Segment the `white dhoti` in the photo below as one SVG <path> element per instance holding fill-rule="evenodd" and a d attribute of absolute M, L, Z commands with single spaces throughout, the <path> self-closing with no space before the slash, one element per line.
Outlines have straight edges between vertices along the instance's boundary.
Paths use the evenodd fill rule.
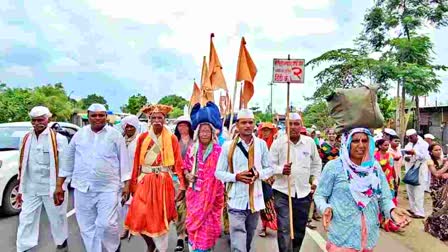
<path fill-rule="evenodd" d="M 421 165 L 419 173 L 419 181 L 420 185 L 418 186 L 406 185 L 407 194 L 409 199 L 410 210 L 414 212 L 415 215 L 421 216 L 425 216 L 424 206 L 424 202 L 425 190 L 427 186 L 428 181 L 428 177 L 427 175 L 428 169 L 426 165 Z M 406 169 L 406 173 L 408 170 L 410 169 Z"/>
<path fill-rule="evenodd" d="M 120 203 L 119 220 L 119 231 L 121 235 L 125 230 L 124 227 L 124 223 L 126 219 L 127 214 L 129 209 L 129 207 L 132 201 L 132 197 L 130 197 L 130 198 L 122 207 Z"/>
<path fill-rule="evenodd" d="M 115 252 L 118 248 L 120 244 L 120 238 L 119 225 L 118 221 L 119 217 L 120 199 L 119 192 L 81 192 L 75 189 L 75 202 L 76 216 L 85 247 L 87 252 Z"/>
<path fill-rule="evenodd" d="M 40 219 L 42 206 L 44 206 L 50 223 L 51 231 L 54 241 L 56 245 L 62 245 L 68 237 L 67 209 L 68 203 L 68 194 L 66 191 L 65 198 L 66 199 L 61 206 L 55 206 L 53 198 L 49 196 L 39 196 L 26 193 L 22 195 L 23 200 L 22 209 L 19 218 L 19 225 L 17 233 L 17 239 L 16 244 L 18 252 L 26 251 L 38 245 Z"/>

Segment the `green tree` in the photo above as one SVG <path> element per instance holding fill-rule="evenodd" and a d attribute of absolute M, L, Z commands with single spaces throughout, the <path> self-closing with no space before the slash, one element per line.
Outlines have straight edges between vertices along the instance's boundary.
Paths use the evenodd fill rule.
<path fill-rule="evenodd" d="M 170 113 L 169 117 L 171 118 L 175 118 L 180 116 L 184 114 L 183 113 L 184 106 L 189 104 L 189 101 L 188 101 L 184 98 L 180 96 L 174 95 L 169 95 L 160 99 L 158 102 L 160 104 L 168 105 L 173 106 L 174 110 Z"/>
<path fill-rule="evenodd" d="M 27 88 L 10 88 L 3 84 L 0 94 L 0 114 L 0 122 L 28 121 L 29 119 L 28 112 L 35 106 L 41 105 L 48 107 L 53 114 L 54 120 L 63 121 L 69 120 L 73 112 L 73 108 L 70 103 L 62 84 L 60 83 L 53 85 L 46 85 L 37 87 L 33 89 Z"/>
<path fill-rule="evenodd" d="M 383 55 L 383 59 L 389 62 L 389 67 L 384 76 L 385 80 L 395 81 L 401 93 L 398 122 L 400 135 L 403 136 L 406 129 L 405 111 L 406 103 L 406 93 L 414 97 L 416 109 L 415 119 L 419 121 L 418 96 L 425 95 L 437 90 L 441 83 L 439 77 L 436 72 L 438 70 L 446 70 L 445 66 L 432 65 L 432 44 L 429 37 L 425 36 L 422 32 L 428 23 L 436 27 L 446 26 L 448 23 L 448 2 L 435 0 L 383 0 L 376 1 L 373 7 L 367 11 L 364 20 L 364 30 L 359 40 L 361 45 L 368 50 L 381 52 L 386 51 Z M 419 125 L 417 122 L 416 129 Z"/>
<path fill-rule="evenodd" d="M 138 113 L 142 107 L 148 103 L 147 97 L 142 95 L 139 92 L 137 95 L 133 95 L 128 99 L 128 103 L 122 106 L 121 109 L 124 113 L 129 113 L 134 114 L 134 115 Z"/>
<path fill-rule="evenodd" d="M 105 106 L 108 110 L 109 107 L 105 98 L 102 96 L 95 94 L 89 94 L 87 97 L 80 100 L 80 107 L 85 110 L 92 104 L 97 103 L 105 105 Z"/>
<path fill-rule="evenodd" d="M 320 129 L 325 129 L 334 126 L 335 122 L 333 118 L 330 117 L 330 113 L 327 102 L 322 100 L 315 100 L 312 104 L 308 105 L 303 112 L 303 116 L 304 124 L 306 127 L 310 127 L 313 125 L 317 126 Z"/>

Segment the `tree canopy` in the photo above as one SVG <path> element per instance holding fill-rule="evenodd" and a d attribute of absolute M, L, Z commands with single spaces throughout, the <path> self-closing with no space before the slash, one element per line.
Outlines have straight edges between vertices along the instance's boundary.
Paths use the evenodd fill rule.
<path fill-rule="evenodd" d="M 148 100 L 146 96 L 144 96 L 139 93 L 137 95 L 133 95 L 128 99 L 128 103 L 122 106 L 121 108 L 122 112 L 126 113 L 137 114 L 144 105 L 148 104 Z"/>
<path fill-rule="evenodd" d="M 161 104 L 173 106 L 173 111 L 170 113 L 169 117 L 172 118 L 176 118 L 183 115 L 183 110 L 185 106 L 189 104 L 189 101 L 182 97 L 177 95 L 169 95 L 162 98 L 158 101 L 158 104 Z"/>
<path fill-rule="evenodd" d="M 80 100 L 80 107 L 85 110 L 92 104 L 97 103 L 105 105 L 105 106 L 108 110 L 109 107 L 106 100 L 103 96 L 95 94 L 89 94 L 87 97 Z"/>

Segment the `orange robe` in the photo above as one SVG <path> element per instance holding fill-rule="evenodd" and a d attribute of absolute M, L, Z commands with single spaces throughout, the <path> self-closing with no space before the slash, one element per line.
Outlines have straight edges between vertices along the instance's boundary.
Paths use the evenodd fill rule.
<path fill-rule="evenodd" d="M 125 225 L 132 234 L 143 234 L 152 237 L 159 237 L 169 232 L 169 223 L 177 219 L 177 213 L 175 205 L 175 188 L 170 174 L 166 172 L 143 174 L 141 172 L 142 162 L 140 158 L 141 151 L 147 151 L 142 149 L 145 139 L 150 137 L 148 132 L 140 135 L 137 142 L 136 150 L 133 169 L 130 186 L 131 192 L 133 195 L 133 200 L 130 206 L 128 214 L 126 218 Z M 171 144 L 175 162 L 173 168 L 173 172 L 177 174 L 180 182 L 180 188 L 185 188 L 185 184 L 182 171 L 182 160 L 180 147 L 177 139 L 175 135 L 171 134 Z M 163 165 L 163 156 L 160 151 L 151 166 L 159 166 Z M 155 143 L 152 139 L 148 147 L 148 152 Z"/>

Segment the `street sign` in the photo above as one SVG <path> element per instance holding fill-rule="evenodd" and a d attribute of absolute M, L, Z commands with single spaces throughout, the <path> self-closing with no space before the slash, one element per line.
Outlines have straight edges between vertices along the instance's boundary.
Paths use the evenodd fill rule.
<path fill-rule="evenodd" d="M 305 59 L 273 59 L 273 82 L 278 83 L 304 83 L 304 79 Z"/>

